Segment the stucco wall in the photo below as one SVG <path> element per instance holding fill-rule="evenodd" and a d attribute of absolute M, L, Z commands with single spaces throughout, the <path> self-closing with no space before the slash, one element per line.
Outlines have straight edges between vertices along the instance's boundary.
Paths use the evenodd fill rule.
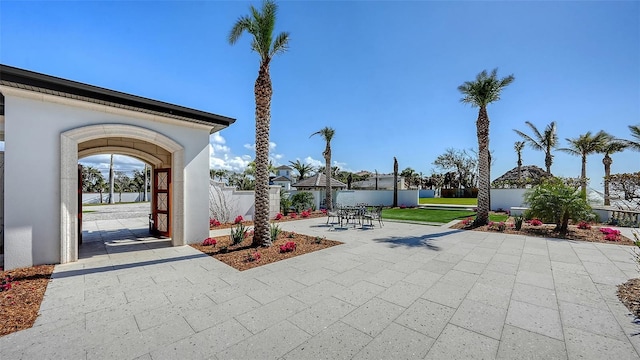
<path fill-rule="evenodd" d="M 238 215 L 242 216 L 245 220 L 253 220 L 255 215 L 255 191 L 240 191 L 235 189 L 235 187 L 225 186 L 210 180 L 209 197 L 210 206 L 209 211 L 209 216 L 223 223 L 228 222 L 232 222 Z M 269 219 L 274 218 L 279 211 L 280 205 L 280 186 L 272 185 L 269 190 L 270 205 L 269 208 Z M 214 216 L 215 212 L 227 215 Z"/>
<path fill-rule="evenodd" d="M 5 94 L 5 151 L 7 155 L 5 161 L 6 174 L 5 181 L 7 212 L 5 219 L 5 265 L 7 269 L 35 264 L 60 263 L 60 229 L 61 223 L 60 196 L 60 134 L 65 131 L 88 125 L 103 124 L 125 124 L 149 129 L 168 137 L 184 147 L 184 169 L 183 173 L 185 184 L 184 205 L 174 204 L 173 211 L 184 215 L 184 237 L 187 242 L 205 238 L 208 233 L 208 198 L 202 195 L 208 192 L 209 144 L 209 131 L 201 127 L 160 119 L 153 121 L 126 110 L 110 111 L 105 106 L 92 104 L 87 107 L 81 107 L 73 100 L 59 98 L 52 102 L 52 96 L 41 95 L 47 102 Z"/>
<path fill-rule="evenodd" d="M 495 210 L 500 209 L 507 210 L 513 207 L 524 207 L 524 193 L 529 189 L 496 189 L 492 188 L 490 191 L 490 201 L 491 199 L 490 208 L 491 210 Z"/>
<path fill-rule="evenodd" d="M 376 205 L 393 206 L 393 190 L 343 190 L 337 192 L 335 203 L 337 204 L 350 206 L 363 203 L 370 205 Z M 419 190 L 398 190 L 398 205 L 413 206 L 418 206 L 418 196 Z"/>

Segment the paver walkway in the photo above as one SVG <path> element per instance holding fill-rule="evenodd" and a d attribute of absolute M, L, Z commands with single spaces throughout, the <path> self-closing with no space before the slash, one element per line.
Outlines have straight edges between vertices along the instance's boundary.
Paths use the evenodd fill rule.
<path fill-rule="evenodd" d="M 0 338 L 0 359 L 318 359 L 461 359 L 465 358 L 504 359 L 638 359 L 640 328 L 615 296 L 616 285 L 639 275 L 629 247 L 468 231 L 455 231 L 448 228 L 386 222 L 382 229 L 329 231 L 322 218 L 281 223 L 283 229 L 340 240 L 346 244 L 242 272 L 237 271 L 189 247 L 172 248 L 165 244 L 137 240 L 101 251 L 96 245 L 77 263 L 56 266 L 35 327 Z"/>

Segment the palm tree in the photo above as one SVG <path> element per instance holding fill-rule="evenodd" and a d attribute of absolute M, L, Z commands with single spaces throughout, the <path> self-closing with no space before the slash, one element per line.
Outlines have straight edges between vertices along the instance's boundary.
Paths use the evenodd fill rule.
<path fill-rule="evenodd" d="M 497 79 L 497 67 L 489 75 L 485 69 L 477 75 L 475 81 L 468 81 L 459 86 L 458 89 L 463 95 L 461 102 L 470 104 L 473 107 L 478 107 L 479 111 L 476 123 L 478 144 L 478 160 L 479 174 L 478 207 L 476 219 L 474 223 L 475 226 L 484 225 L 488 223 L 490 203 L 489 202 L 489 191 L 490 181 L 489 177 L 490 165 L 489 142 L 489 118 L 487 112 L 487 105 L 493 102 L 500 100 L 500 94 L 503 89 L 514 81 L 515 77 L 510 75 L 501 79 Z"/>
<path fill-rule="evenodd" d="M 524 141 L 516 141 L 514 145 L 514 150 L 516 151 L 518 158 L 517 164 L 518 178 L 518 185 L 521 185 L 521 181 L 522 181 L 521 177 L 522 157 L 522 151 L 524 147 L 525 143 Z"/>
<path fill-rule="evenodd" d="M 605 131 L 600 131 L 594 135 L 589 131 L 588 132 L 572 139 L 567 137 L 566 141 L 570 144 L 568 148 L 561 148 L 558 150 L 577 156 L 581 156 L 581 161 L 582 165 L 581 172 L 581 190 L 583 198 L 586 198 L 586 171 L 587 155 L 598 152 L 600 152 L 609 136 Z"/>
<path fill-rule="evenodd" d="M 241 16 L 236 22 L 230 32 L 228 40 L 231 45 L 235 44 L 245 31 L 252 36 L 251 49 L 260 55 L 260 63 L 258 75 L 254 85 L 256 126 L 256 134 L 255 138 L 256 148 L 256 168 L 254 234 L 252 246 L 271 246 L 269 223 L 269 144 L 270 108 L 272 93 L 272 86 L 269 68 L 272 58 L 276 55 L 285 52 L 288 48 L 289 32 L 279 33 L 274 39 L 273 34 L 276 20 L 277 6 L 272 0 L 264 0 L 261 10 L 250 5 L 250 15 Z"/>
<path fill-rule="evenodd" d="M 627 147 L 631 148 L 637 151 L 640 151 L 640 124 L 636 125 L 629 125 L 628 127 L 631 132 L 632 137 L 635 138 L 635 142 L 634 140 L 624 140 L 625 144 L 626 143 Z"/>
<path fill-rule="evenodd" d="M 524 139 L 533 149 L 545 152 L 545 164 L 547 173 L 551 175 L 551 167 L 553 160 L 553 156 L 550 151 L 558 146 L 558 139 L 556 127 L 556 122 L 549 123 L 542 134 L 531 122 L 527 121 L 524 123 L 529 126 L 533 132 L 534 138 L 518 130 L 514 129 L 514 131 Z"/>
<path fill-rule="evenodd" d="M 298 172 L 298 178 L 297 180 L 299 181 L 304 179 L 306 175 L 314 171 L 314 167 L 312 165 L 308 164 L 304 164 L 299 161 L 301 160 L 296 160 L 296 162 L 290 161 L 289 162 L 294 169 Z"/>
<path fill-rule="evenodd" d="M 318 134 L 323 137 L 326 143 L 325 149 L 323 152 L 323 156 L 325 160 L 325 175 L 326 179 L 325 192 L 325 205 L 328 211 L 332 211 L 332 198 L 330 180 L 331 182 L 331 148 L 330 143 L 335 133 L 334 129 L 330 127 L 324 127 L 324 128 L 314 133 L 310 137 Z"/>
<path fill-rule="evenodd" d="M 609 183 L 610 171 L 611 165 L 613 161 L 610 156 L 612 154 L 616 152 L 620 152 L 624 150 L 628 145 L 625 141 L 615 139 L 610 135 L 608 135 L 602 147 L 599 152 L 605 155 L 602 161 L 604 165 L 605 174 L 604 181 L 604 205 L 609 207 L 610 203 L 610 198 Z"/>

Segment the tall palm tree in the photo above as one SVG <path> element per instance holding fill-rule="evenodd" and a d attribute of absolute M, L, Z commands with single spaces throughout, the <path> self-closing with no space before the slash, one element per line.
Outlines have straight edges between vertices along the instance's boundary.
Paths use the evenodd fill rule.
<path fill-rule="evenodd" d="M 319 135 L 325 140 L 326 144 L 325 149 L 323 152 L 323 156 L 325 160 L 325 175 L 326 179 L 325 188 L 325 205 L 328 211 L 332 210 L 332 198 L 330 180 L 331 182 L 331 147 L 330 143 L 335 133 L 334 129 L 330 127 L 324 127 L 324 128 L 314 133 L 310 136 Z"/>
<path fill-rule="evenodd" d="M 604 181 L 604 206 L 610 206 L 610 200 L 609 181 L 611 165 L 613 161 L 610 156 L 612 154 L 616 152 L 620 152 L 624 150 L 627 146 L 626 142 L 616 139 L 609 134 L 599 152 L 605 155 L 602 161 L 604 165 L 605 174 Z"/>
<path fill-rule="evenodd" d="M 529 126 L 533 132 L 533 137 L 524 133 L 524 132 L 514 129 L 514 131 L 524 139 L 530 146 L 532 148 L 536 150 L 545 152 L 545 164 L 547 173 L 551 175 L 551 167 L 553 160 L 553 156 L 550 152 L 558 146 L 558 140 L 556 124 L 554 121 L 547 125 L 543 133 L 541 133 L 531 122 L 527 121 L 524 123 Z"/>
<path fill-rule="evenodd" d="M 312 165 L 308 164 L 304 164 L 299 161 L 301 160 L 296 160 L 296 162 L 290 161 L 289 162 L 294 169 L 298 172 L 298 181 L 303 180 L 307 174 L 309 174 L 314 171 L 314 167 Z"/>
<path fill-rule="evenodd" d="M 516 141 L 514 145 L 514 150 L 516 151 L 518 158 L 517 164 L 518 178 L 518 185 L 521 185 L 522 180 L 521 177 L 522 157 L 522 151 L 524 147 L 525 143 L 524 141 Z"/>
<path fill-rule="evenodd" d="M 636 140 L 624 140 L 624 141 L 628 147 L 633 149 L 637 151 L 640 151 L 640 124 L 636 125 L 629 125 L 628 127 L 631 132 L 632 137 Z"/>
<path fill-rule="evenodd" d="M 600 152 L 609 137 L 609 135 L 602 130 L 594 135 L 589 131 L 587 133 L 580 135 L 576 138 L 568 138 L 565 140 L 569 143 L 569 147 L 565 148 L 560 148 L 559 150 L 576 156 L 580 156 L 582 165 L 581 172 L 581 190 L 583 198 L 586 198 L 586 171 L 587 155 L 598 152 Z"/>
<path fill-rule="evenodd" d="M 250 15 L 241 16 L 236 22 L 229 33 L 228 40 L 231 45 L 235 44 L 244 32 L 249 33 L 252 38 L 251 47 L 260 57 L 260 64 L 257 78 L 254 85 L 256 128 L 255 141 L 256 145 L 255 208 L 253 246 L 271 246 L 269 223 L 269 145 L 270 109 L 272 94 L 272 86 L 269 68 L 272 58 L 276 55 L 285 52 L 288 48 L 289 32 L 280 32 L 274 39 L 273 34 L 276 20 L 277 4 L 271 0 L 265 0 L 260 10 L 250 5 Z"/>
<path fill-rule="evenodd" d="M 458 89 L 463 95 L 461 102 L 470 104 L 473 107 L 478 107 L 479 111 L 476 123 L 478 144 L 479 187 L 478 192 L 478 207 L 476 219 L 474 225 L 477 226 L 488 224 L 490 203 L 489 202 L 489 191 L 490 181 L 489 177 L 490 165 L 489 142 L 489 119 L 487 111 L 487 105 L 493 102 L 500 100 L 500 94 L 503 89 L 515 80 L 513 74 L 498 80 L 496 67 L 489 75 L 485 69 L 477 75 L 475 81 L 468 81 L 459 86 Z"/>

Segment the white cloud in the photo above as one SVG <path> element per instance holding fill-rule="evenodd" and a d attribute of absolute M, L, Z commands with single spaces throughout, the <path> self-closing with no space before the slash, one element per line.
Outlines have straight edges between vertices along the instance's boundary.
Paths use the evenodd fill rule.
<path fill-rule="evenodd" d="M 219 144 L 225 144 L 226 142 L 226 140 L 218 133 L 220 132 L 217 132 L 211 135 L 211 142 Z"/>
<path fill-rule="evenodd" d="M 326 165 L 324 161 L 316 160 L 309 156 L 308 156 L 304 159 L 304 163 L 311 165 L 316 168 Z"/>

